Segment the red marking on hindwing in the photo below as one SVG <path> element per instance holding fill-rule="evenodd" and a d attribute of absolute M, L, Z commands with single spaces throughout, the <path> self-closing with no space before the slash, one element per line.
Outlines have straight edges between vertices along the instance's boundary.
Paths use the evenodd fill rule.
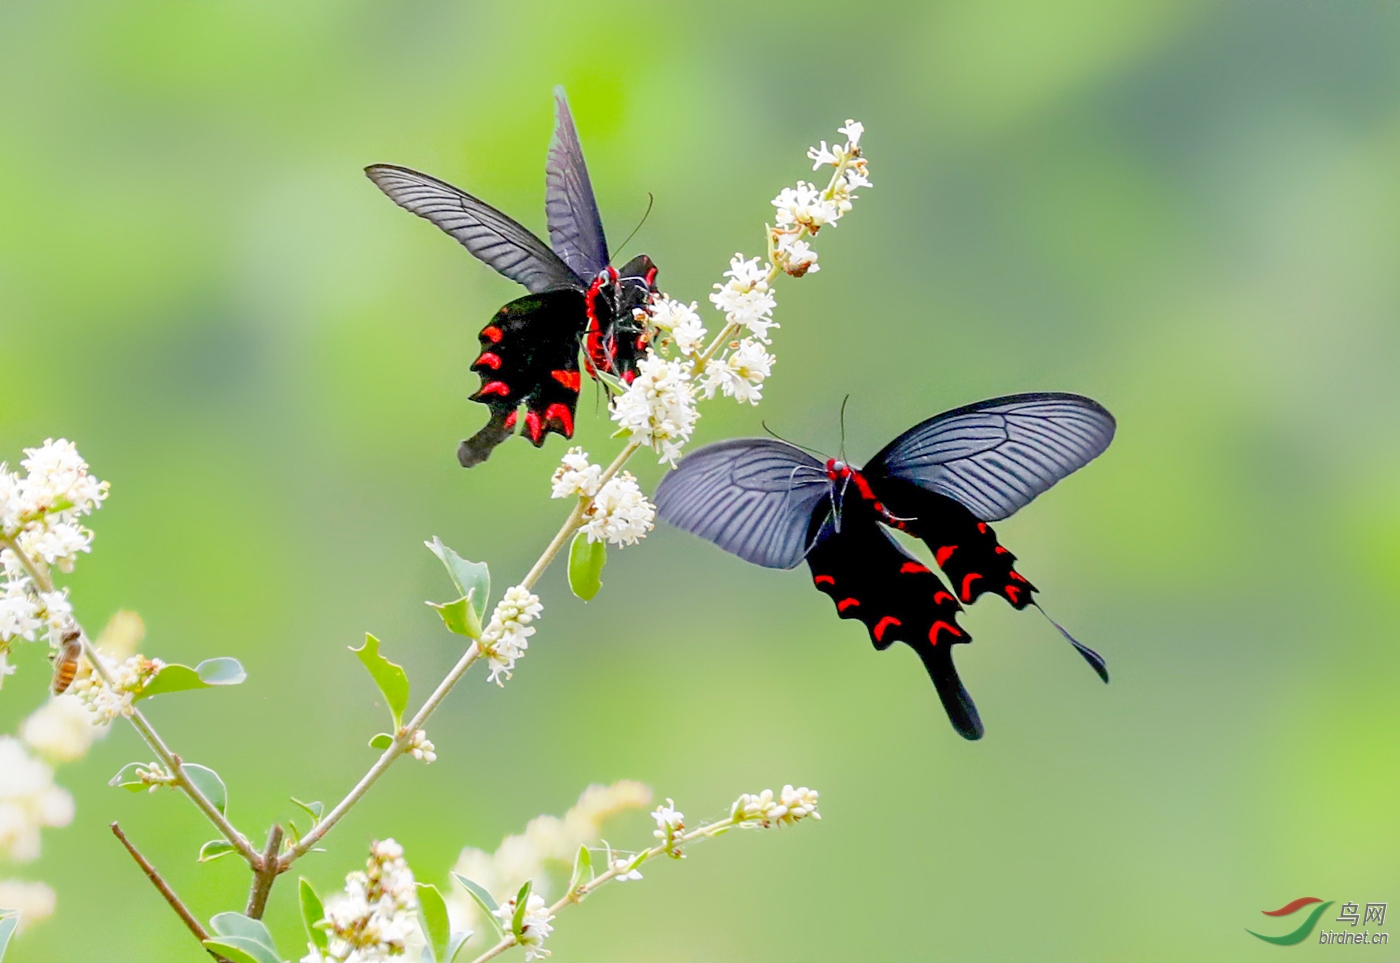
<path fill-rule="evenodd" d="M 879 621 L 873 629 L 872 633 L 877 641 L 883 641 L 883 635 L 887 628 L 891 626 L 899 626 L 903 623 L 894 617 L 886 616 Z"/>
<path fill-rule="evenodd" d="M 536 412 L 531 411 L 526 413 L 525 422 L 525 429 L 532 442 L 538 444 L 543 434 L 543 428 L 539 416 Z"/>
<path fill-rule="evenodd" d="M 838 612 L 844 612 L 847 608 L 854 607 L 858 607 L 860 604 L 859 600 L 854 598 L 848 598 L 838 601 L 837 604 Z"/>
<path fill-rule="evenodd" d="M 499 395 L 506 398 L 510 393 L 509 385 L 502 381 L 492 381 L 482 387 L 477 394 L 480 396 Z"/>
<path fill-rule="evenodd" d="M 994 550 L 995 554 L 1009 554 L 1009 551 L 1004 547 L 1000 545 L 995 545 Z"/>
<path fill-rule="evenodd" d="M 645 276 L 646 285 L 650 288 L 654 288 L 654 282 L 658 272 L 658 268 L 654 266 L 648 270 Z"/>
<path fill-rule="evenodd" d="M 1019 603 L 1019 595 L 1020 589 L 1014 585 L 1006 585 L 1004 590 L 1009 601 L 1014 605 Z"/>
<path fill-rule="evenodd" d="M 900 570 L 900 574 L 926 573 L 929 571 L 927 567 L 918 562 L 911 561 L 903 564 Z"/>
<path fill-rule="evenodd" d="M 494 325 L 489 325 L 480 331 L 480 335 L 493 343 L 499 343 L 503 337 L 503 331 L 498 327 Z"/>
<path fill-rule="evenodd" d="M 488 367 L 493 370 L 497 370 L 501 367 L 502 361 L 500 357 L 496 354 L 491 352 L 483 352 L 473 364 L 472 367 Z"/>
<path fill-rule="evenodd" d="M 1023 582 L 1024 583 L 1028 581 L 1025 578 L 1017 572 L 1013 570 L 1008 572 L 1009 577 L 1017 581 Z"/>
<path fill-rule="evenodd" d="M 824 584 L 835 585 L 835 578 L 829 575 L 816 575 L 814 578 L 814 583 L 818 585 Z"/>
<path fill-rule="evenodd" d="M 943 600 L 956 603 L 956 599 L 948 592 L 940 590 L 933 597 L 933 603 L 936 605 L 942 604 Z"/>
<path fill-rule="evenodd" d="M 555 380 L 565 387 L 576 392 L 580 390 L 581 384 L 581 373 L 577 371 L 555 370 L 550 373 L 554 380 Z"/>
<path fill-rule="evenodd" d="M 545 412 L 545 423 L 558 422 L 562 427 L 565 438 L 571 438 L 574 430 L 572 414 L 567 406 L 561 403 L 555 403 L 548 406 Z"/>
<path fill-rule="evenodd" d="M 622 380 L 629 385 L 634 381 L 637 375 L 637 371 L 627 371 L 622 376 Z"/>
<path fill-rule="evenodd" d="M 983 522 L 978 522 L 978 525 L 977 525 L 979 533 L 986 534 L 988 530 L 987 524 Z"/>
<path fill-rule="evenodd" d="M 971 601 L 971 595 L 970 586 L 973 581 L 982 578 L 981 573 L 969 573 L 963 578 L 960 592 L 963 601 Z"/>
<path fill-rule="evenodd" d="M 517 422 L 518 416 L 518 411 L 511 411 L 505 420 L 504 427 L 507 431 L 513 429 Z"/>
<path fill-rule="evenodd" d="M 929 640 L 935 647 L 938 643 L 938 633 L 945 630 L 955 638 L 961 637 L 962 633 L 956 627 L 942 620 L 934 622 L 929 632 Z"/>
<path fill-rule="evenodd" d="M 957 549 L 957 545 L 941 546 L 935 554 L 935 560 L 940 567 L 944 567 L 947 561 Z"/>

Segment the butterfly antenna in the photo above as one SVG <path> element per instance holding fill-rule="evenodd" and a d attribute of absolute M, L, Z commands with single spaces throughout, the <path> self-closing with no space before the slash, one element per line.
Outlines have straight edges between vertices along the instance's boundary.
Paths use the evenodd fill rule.
<path fill-rule="evenodd" d="M 762 421 L 761 426 L 765 432 L 775 439 L 812 454 L 823 459 L 829 458 L 824 452 L 792 441 L 780 435 L 767 426 L 766 421 Z"/>
<path fill-rule="evenodd" d="M 839 457 L 842 462 L 846 462 L 844 413 L 850 397 L 848 393 L 843 399 L 840 411 L 839 419 L 840 427 L 840 452 Z"/>
<path fill-rule="evenodd" d="M 1110 681 L 1105 659 L 1095 651 L 1076 640 L 1066 629 L 1050 616 L 1036 600 L 1032 600 L 1032 603 L 1050 623 L 1076 650 L 1095 671 L 1105 684 Z"/>
<path fill-rule="evenodd" d="M 654 204 L 654 196 L 651 192 L 647 192 L 649 200 L 646 210 L 638 224 L 622 243 L 613 255 L 613 260 L 618 260 L 621 253 L 635 236 L 648 219 Z"/>

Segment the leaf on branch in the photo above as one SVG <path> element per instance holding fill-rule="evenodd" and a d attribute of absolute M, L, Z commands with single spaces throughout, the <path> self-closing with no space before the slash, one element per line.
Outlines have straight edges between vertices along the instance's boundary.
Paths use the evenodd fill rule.
<path fill-rule="evenodd" d="M 316 925 L 326 917 L 323 904 L 309 880 L 303 877 L 299 881 L 299 901 L 302 920 L 309 940 L 320 950 L 324 951 L 328 945 L 328 934 Z"/>
<path fill-rule="evenodd" d="M 19 920 L 19 912 L 12 910 L 0 910 L 0 961 L 2 961 L 11 938 L 16 930 Z"/>
<path fill-rule="evenodd" d="M 289 797 L 291 802 L 311 817 L 313 826 L 320 821 L 324 810 L 324 805 L 321 801 L 304 802 L 294 797 Z"/>
<path fill-rule="evenodd" d="M 419 920 L 436 963 L 447 963 L 451 930 L 447 907 L 443 897 L 434 885 L 425 883 L 417 883 Z"/>
<path fill-rule="evenodd" d="M 276 953 L 256 941 L 242 937 L 228 936 L 213 938 L 203 941 L 204 947 L 216 953 L 232 963 L 282 963 Z"/>
<path fill-rule="evenodd" d="M 393 735 L 386 733 L 378 733 L 369 740 L 369 746 L 374 749 L 383 750 L 388 749 L 393 743 Z"/>
<path fill-rule="evenodd" d="M 401 726 L 402 716 L 406 708 L 409 694 L 409 682 L 406 674 L 400 665 L 391 662 L 379 654 L 379 640 L 367 632 L 365 644 L 361 648 L 351 649 L 366 667 L 384 697 L 393 718 L 393 727 L 396 732 Z"/>
<path fill-rule="evenodd" d="M 499 920 L 495 914 L 499 908 L 494 899 L 486 889 L 475 882 L 460 874 L 453 872 L 452 877 L 464 887 L 482 911 L 498 940 L 505 936 Z"/>
<path fill-rule="evenodd" d="M 132 792 L 141 792 L 150 788 L 149 784 L 142 781 L 137 774 L 138 769 L 147 770 L 151 764 L 134 762 L 122 767 L 117 774 L 112 777 L 108 784 L 113 787 L 124 788 Z"/>
<path fill-rule="evenodd" d="M 189 763 L 184 763 L 182 768 L 187 778 L 214 806 L 220 813 L 226 815 L 227 797 L 227 790 L 225 784 L 216 772 L 201 765 Z"/>
<path fill-rule="evenodd" d="M 222 912 L 211 918 L 210 925 L 215 934 L 226 937 L 235 937 L 251 939 L 275 952 L 275 945 L 271 935 L 264 923 L 237 912 Z"/>
<path fill-rule="evenodd" d="M 205 843 L 201 847 L 198 855 L 197 862 L 204 863 L 208 862 L 237 851 L 231 842 L 223 839 L 216 839 Z"/>
<path fill-rule="evenodd" d="M 512 931 L 518 940 L 523 934 L 524 917 L 532 887 L 532 880 L 527 879 L 518 892 L 516 899 L 516 905 L 512 921 Z"/>
<path fill-rule="evenodd" d="M 469 595 L 448 603 L 426 603 L 437 611 L 449 631 L 475 640 L 481 638 L 482 626 L 475 608 L 471 603 L 471 596 Z"/>
<path fill-rule="evenodd" d="M 442 963 L 453 963 L 460 952 L 474 934 L 472 930 L 465 930 L 459 932 L 453 933 L 450 940 L 446 960 Z"/>
<path fill-rule="evenodd" d="M 466 560 L 441 542 L 440 538 L 434 537 L 432 541 L 424 543 L 443 563 L 462 597 L 470 597 L 471 604 L 480 623 L 486 619 L 486 607 L 489 601 L 490 587 L 489 567 L 484 563 L 474 563 Z"/>
<path fill-rule="evenodd" d="M 581 845 L 575 859 L 573 869 L 568 888 L 568 893 L 573 893 L 579 886 L 592 881 L 594 877 L 591 854 L 586 844 Z"/>
<path fill-rule="evenodd" d="M 135 695 L 133 701 L 167 693 L 241 684 L 247 677 L 246 672 L 237 659 L 226 657 L 204 660 L 193 668 L 180 664 L 168 664 Z"/>
<path fill-rule="evenodd" d="M 600 541 L 590 542 L 584 532 L 580 531 L 574 537 L 569 554 L 568 571 L 568 579 L 570 587 L 574 594 L 585 602 L 595 597 L 601 588 L 601 574 L 607 560 L 606 544 Z"/>

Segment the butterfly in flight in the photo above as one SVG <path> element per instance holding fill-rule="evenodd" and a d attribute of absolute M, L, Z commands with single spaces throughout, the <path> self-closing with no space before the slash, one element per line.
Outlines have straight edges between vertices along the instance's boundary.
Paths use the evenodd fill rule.
<path fill-rule="evenodd" d="M 587 372 L 597 378 L 599 371 L 630 385 L 649 338 L 645 323 L 635 315 L 655 292 L 656 265 L 644 254 L 615 269 L 611 264 L 606 239 L 573 119 L 562 88 L 555 88 L 556 123 L 546 162 L 546 213 L 551 245 L 546 244 L 521 224 L 477 198 L 431 176 L 391 164 L 368 166 L 365 173 L 394 203 L 442 228 L 482 262 L 527 288 L 528 294 L 503 306 L 479 334 L 481 353 L 470 367 L 481 376 L 481 388 L 470 397 L 491 409 L 488 424 L 458 447 L 458 460 L 467 469 L 486 460 L 494 448 L 515 432 L 520 405 L 525 405 L 523 433 L 538 448 L 551 431 L 571 439 L 581 380 L 578 358 L 582 341 Z"/>
<path fill-rule="evenodd" d="M 1034 603 L 1035 587 L 1014 568 L 1015 556 L 1000 544 L 989 523 L 1004 519 L 1107 449 L 1116 428 L 1113 416 L 1091 399 L 1067 393 L 1029 393 L 991 399 L 936 415 L 897 437 L 860 470 L 834 458 L 823 463 L 790 443 L 771 439 L 737 439 L 706 446 L 690 454 L 662 480 L 655 497 L 659 517 L 751 562 L 770 568 L 793 568 L 806 559 L 816 588 L 833 598 L 839 617 L 863 622 L 877 651 L 902 641 L 919 653 L 956 732 L 973 741 L 985 732 L 974 703 L 957 676 L 951 648 L 971 638 L 957 623 L 958 612 L 987 592 L 999 595 L 1019 611 Z M 886 531 L 893 528 L 923 541 L 952 586 L 948 586 Z M 1050 620 L 1107 683 L 1105 660 Z"/>

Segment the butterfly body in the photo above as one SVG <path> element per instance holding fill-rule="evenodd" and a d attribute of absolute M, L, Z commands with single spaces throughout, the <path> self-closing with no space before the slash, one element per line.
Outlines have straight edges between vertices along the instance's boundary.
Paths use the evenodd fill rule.
<path fill-rule="evenodd" d="M 862 621 L 876 650 L 902 641 L 919 653 L 955 729 L 966 738 L 979 739 L 984 730 L 974 704 L 959 680 L 951 657 L 952 646 L 972 641 L 957 619 L 964 608 L 988 593 L 997 594 L 1018 610 L 1034 604 L 1035 587 L 1015 569 L 1015 556 L 1000 544 L 990 522 L 1010 515 L 1061 478 L 1090 461 L 1107 447 L 1115 428 L 1112 417 L 1093 401 L 1076 395 L 1039 393 L 992 399 L 939 415 L 904 433 L 860 470 L 834 458 L 821 463 L 796 447 L 768 439 L 746 439 L 710 445 L 691 454 L 664 479 L 655 496 L 659 515 L 664 519 L 758 565 L 788 569 L 806 560 L 815 587 L 832 599 L 840 618 Z M 890 529 L 923 541 L 948 583 L 895 540 Z M 1070 638 L 1073 645 L 1107 681 L 1102 658 Z"/>
<path fill-rule="evenodd" d="M 530 293 L 504 306 L 480 332 L 481 352 L 470 367 L 481 376 L 481 388 L 470 398 L 490 408 L 488 424 L 458 447 L 458 459 L 465 468 L 484 462 L 495 447 L 519 430 L 538 448 L 551 432 L 571 438 L 581 379 L 577 355 L 584 349 L 584 368 L 590 376 L 610 375 L 630 384 L 647 343 L 646 326 L 635 315 L 655 294 L 656 265 L 643 254 L 619 268 L 611 266 L 605 237 L 575 127 L 562 89 L 556 89 L 556 126 L 546 165 L 546 206 L 550 245 L 508 216 L 466 192 L 426 174 L 394 165 L 373 165 L 365 172 L 398 205 L 440 227 L 491 268 L 526 287 Z"/>

